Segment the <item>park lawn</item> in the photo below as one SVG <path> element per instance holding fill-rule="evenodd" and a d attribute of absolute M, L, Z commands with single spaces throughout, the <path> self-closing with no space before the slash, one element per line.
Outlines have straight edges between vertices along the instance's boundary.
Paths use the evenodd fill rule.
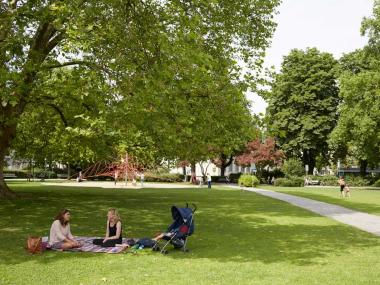
<path fill-rule="evenodd" d="M 380 190 L 373 190 L 362 188 L 351 188 L 351 198 L 340 198 L 340 192 L 339 187 L 333 187 L 329 188 L 321 187 L 282 187 L 268 186 L 260 185 L 259 188 L 265 189 L 272 190 L 293 195 L 338 205 L 355 210 L 369 213 L 373 214 L 380 215 Z"/>
<path fill-rule="evenodd" d="M 0 201 L 0 284 L 141 284 L 335 284 L 380 284 L 380 266 L 377 259 L 380 254 L 380 238 L 277 200 L 251 193 L 237 190 L 208 189 L 148 189 L 140 190 L 85 188 L 50 186 L 12 182 L 10 186 L 22 196 L 20 200 Z M 72 212 L 72 231 L 74 235 L 104 235 L 106 210 L 110 207 L 117 207 L 122 215 L 124 233 L 129 236 L 140 237 L 152 236 L 156 231 L 166 228 L 171 222 L 170 206 L 180 205 L 187 201 L 196 203 L 199 209 L 195 216 L 196 224 L 195 233 L 189 240 L 190 253 L 172 251 L 168 256 L 143 249 L 135 254 L 106 254 L 55 252 L 48 251 L 40 255 L 31 256 L 22 249 L 28 234 L 47 235 L 53 218 L 59 208 L 68 207 Z"/>

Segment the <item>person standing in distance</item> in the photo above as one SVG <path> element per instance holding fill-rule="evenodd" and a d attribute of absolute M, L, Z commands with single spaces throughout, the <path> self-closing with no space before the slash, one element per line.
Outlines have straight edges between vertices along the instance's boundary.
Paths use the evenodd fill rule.
<path fill-rule="evenodd" d="M 211 180 L 212 182 L 211 176 L 208 172 L 207 174 L 207 180 L 208 188 L 211 188 Z"/>
<path fill-rule="evenodd" d="M 340 176 L 338 182 L 338 183 L 340 187 L 340 192 L 342 199 L 344 196 L 344 190 L 346 183 L 343 176 Z"/>
<path fill-rule="evenodd" d="M 144 187 L 144 177 L 145 179 L 143 171 L 140 176 L 141 183 L 141 187 Z"/>

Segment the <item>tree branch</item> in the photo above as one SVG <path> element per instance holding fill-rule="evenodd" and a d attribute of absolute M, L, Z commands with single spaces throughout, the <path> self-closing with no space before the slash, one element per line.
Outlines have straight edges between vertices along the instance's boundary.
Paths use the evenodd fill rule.
<path fill-rule="evenodd" d="M 53 36 L 46 45 L 44 49 L 45 54 L 48 55 L 52 49 L 53 50 L 65 37 L 65 32 L 59 32 L 57 35 L 56 31 L 57 32 L 56 30 L 51 36 Z M 54 35 L 55 33 L 55 37 Z"/>
<path fill-rule="evenodd" d="M 43 68 L 52 69 L 57 68 L 61 68 L 66 66 L 79 65 L 85 65 L 90 66 L 88 65 L 93 65 L 92 63 L 83 61 L 72 61 L 68 62 L 57 64 L 43 66 Z"/>
<path fill-rule="evenodd" d="M 53 108 L 59 115 L 65 127 L 69 126 L 68 125 L 68 123 L 63 113 L 58 106 L 57 106 L 53 104 L 46 104 L 49 106 Z"/>

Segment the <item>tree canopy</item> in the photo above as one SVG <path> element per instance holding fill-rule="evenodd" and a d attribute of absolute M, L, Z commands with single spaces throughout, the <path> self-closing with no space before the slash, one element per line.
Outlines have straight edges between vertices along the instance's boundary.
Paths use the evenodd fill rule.
<path fill-rule="evenodd" d="M 268 103 L 267 116 L 268 132 L 276 137 L 281 148 L 286 153 L 287 157 L 297 157 L 301 159 L 304 165 L 309 165 L 309 170 L 312 174 L 317 155 L 327 155 L 328 151 L 328 147 L 327 140 L 328 136 L 336 124 L 337 118 L 337 108 L 339 101 L 338 92 L 338 88 L 336 80 L 336 70 L 337 62 L 331 54 L 318 51 L 316 48 L 309 48 L 304 51 L 295 49 L 291 51 L 289 55 L 285 56 L 281 68 L 281 72 L 275 75 L 271 86 L 271 90 L 266 95 Z"/>
<path fill-rule="evenodd" d="M 0 14 L 0 196 L 9 195 L 10 191 L 4 182 L 2 172 L 4 158 L 16 136 L 17 126 L 33 112 L 32 104 L 52 109 L 43 113 L 48 116 L 54 110 L 66 125 L 63 133 L 70 131 L 90 137 L 95 133 L 103 144 L 111 127 L 122 126 L 115 130 L 117 135 L 124 138 L 124 146 L 140 135 L 147 135 L 149 143 L 165 154 L 169 153 L 168 146 L 188 144 L 197 134 L 194 126 L 200 130 L 201 139 L 207 142 L 209 136 L 199 124 L 207 122 L 214 127 L 214 121 L 208 121 L 206 106 L 220 107 L 220 116 L 229 107 L 222 104 L 234 102 L 237 93 L 237 101 L 244 105 L 241 93 L 244 89 L 237 78 L 243 78 L 244 84 L 248 84 L 261 66 L 263 55 L 275 27 L 272 17 L 279 1 L 245 0 L 236 2 L 226 1 L 181 1 L 131 0 L 87 1 L 79 0 L 57 1 L 1 1 Z M 243 61 L 253 71 L 243 77 L 237 61 Z M 242 108 L 232 105 L 229 114 L 235 114 Z M 181 118 L 182 124 L 172 120 L 173 114 Z M 185 133 L 189 141 L 178 135 L 179 130 Z M 74 77 L 67 83 L 67 73 Z M 205 117 L 202 123 L 197 115 Z M 215 130 L 222 132 L 224 128 L 220 127 Z M 70 127 L 69 120 L 76 121 Z M 167 137 L 169 143 L 160 140 Z M 96 113 L 100 115 L 96 118 L 92 115 Z"/>
<path fill-rule="evenodd" d="M 375 2 L 372 17 L 365 18 L 362 23 L 362 34 L 366 34 L 369 39 L 368 43 L 364 48 L 345 55 L 340 59 L 341 73 L 339 80 L 340 86 L 340 93 L 341 103 L 339 107 L 339 119 L 336 127 L 330 137 L 329 143 L 335 157 L 343 159 L 348 155 L 356 158 L 360 165 L 362 175 L 365 175 L 367 164 L 375 168 L 380 161 L 380 93 L 379 89 L 380 77 L 380 54 L 379 50 L 380 40 L 380 2 Z"/>

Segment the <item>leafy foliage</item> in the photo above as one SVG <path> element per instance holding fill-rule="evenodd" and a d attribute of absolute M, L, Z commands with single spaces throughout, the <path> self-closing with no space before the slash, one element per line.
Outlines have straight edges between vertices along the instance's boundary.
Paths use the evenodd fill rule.
<path fill-rule="evenodd" d="M 259 177 L 265 166 L 268 167 L 280 166 L 284 158 L 284 153 L 280 150 L 277 149 L 275 140 L 272 138 L 268 138 L 263 142 L 261 142 L 260 139 L 257 139 L 248 143 L 247 143 L 245 152 L 242 154 L 236 157 L 236 163 L 240 165 L 246 166 L 250 166 L 251 164 L 255 164 L 258 171 Z"/>
<path fill-rule="evenodd" d="M 282 66 L 281 72 L 275 75 L 271 90 L 266 96 L 268 101 L 267 116 L 268 132 L 276 137 L 280 146 L 288 157 L 299 157 L 304 163 L 309 165 L 309 172 L 312 173 L 317 155 L 322 153 L 325 157 L 328 151 L 327 138 L 334 127 L 337 119 L 337 107 L 339 102 L 338 93 L 338 89 L 336 81 L 336 67 L 337 63 L 331 54 L 321 52 L 314 48 L 309 48 L 304 51 L 295 49 L 291 51 L 289 55 L 285 57 Z"/>
<path fill-rule="evenodd" d="M 375 187 L 380 187 L 380 179 L 376 181 L 373 185 Z"/>
<path fill-rule="evenodd" d="M 250 187 L 256 187 L 259 183 L 260 182 L 258 178 L 254 175 L 243 174 L 239 177 L 238 184 L 239 186 Z"/>
<path fill-rule="evenodd" d="M 224 138 L 229 135 L 231 144 L 222 146 L 228 149 L 240 142 L 241 129 L 237 128 L 249 113 L 243 92 L 251 85 L 262 64 L 262 58 L 275 27 L 272 16 L 280 1 L 204 1 L 187 2 L 179 1 L 124 1 L 120 0 L 100 1 L 69 0 L 65 1 L 10 1 L 1 3 L 0 38 L 0 173 L 3 167 L 3 159 L 16 135 L 16 127 L 29 118 L 36 105 L 42 108 L 55 110 L 67 125 L 51 132 L 49 136 L 60 138 L 67 142 L 63 160 L 73 160 L 75 156 L 85 160 L 90 150 L 92 159 L 98 155 L 98 151 L 111 152 L 119 147 L 141 153 L 141 145 L 135 146 L 143 136 L 148 154 L 143 160 L 156 160 L 161 157 L 195 160 L 208 155 L 210 147 L 221 146 Z M 243 60 L 252 72 L 244 72 L 237 66 L 237 59 Z M 8 190 L 0 175 L 0 195 Z M 34 134 L 25 126 L 21 126 L 25 133 Z M 84 110 L 86 103 L 90 102 L 88 110 Z M 187 146 L 192 140 L 194 148 Z M 210 126 L 214 128 L 214 133 L 210 133 Z M 73 146 L 77 141 L 80 146 Z"/>
<path fill-rule="evenodd" d="M 284 162 L 284 164 L 281 169 L 282 171 L 286 176 L 286 177 L 299 176 L 303 176 L 305 172 L 302 162 L 299 159 L 295 158 L 290 158 Z"/>
<path fill-rule="evenodd" d="M 301 177 L 290 177 L 288 178 L 279 178 L 275 179 L 274 186 L 291 187 L 300 187 L 304 186 L 304 179 Z"/>

